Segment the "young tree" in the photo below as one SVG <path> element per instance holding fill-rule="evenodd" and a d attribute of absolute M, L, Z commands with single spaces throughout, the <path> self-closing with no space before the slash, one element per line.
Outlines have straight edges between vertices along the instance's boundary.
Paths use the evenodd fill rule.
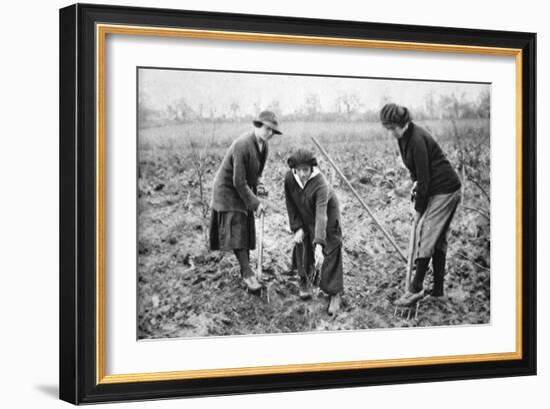
<path fill-rule="evenodd" d="M 230 105 L 230 110 L 232 114 L 232 119 L 234 120 L 238 119 L 238 118 L 240 111 L 240 107 L 238 103 L 239 102 L 233 101 Z"/>
<path fill-rule="evenodd" d="M 304 106 L 304 111 L 305 115 L 308 120 L 314 120 L 318 119 L 319 114 L 321 111 L 321 105 L 319 96 L 314 93 L 306 95 Z"/>
<path fill-rule="evenodd" d="M 201 123 L 202 133 L 205 136 L 206 140 L 201 144 L 191 138 L 187 137 L 189 141 L 189 148 L 191 160 L 198 188 L 198 192 L 200 208 L 200 215 L 202 222 L 205 246 L 208 246 L 208 218 L 210 210 L 210 203 L 206 195 L 206 174 L 208 166 L 208 151 L 214 143 L 216 132 L 216 123 L 213 122 L 209 133 L 205 123 Z"/>
<path fill-rule="evenodd" d="M 261 101 L 258 100 L 253 103 L 254 115 L 256 118 L 262 110 L 262 106 Z"/>
<path fill-rule="evenodd" d="M 280 101 L 277 99 L 273 99 L 266 109 L 267 109 L 275 113 L 276 116 L 280 118 L 282 116 L 282 112 L 280 104 Z"/>
<path fill-rule="evenodd" d="M 437 107 L 433 90 L 431 90 L 425 97 L 425 106 L 426 114 L 429 119 L 435 119 L 439 117 L 437 110 Z"/>
<path fill-rule="evenodd" d="M 477 101 L 477 113 L 480 118 L 489 118 L 490 116 L 490 91 L 491 90 L 487 89 L 486 90 L 482 90 L 479 95 Z"/>
<path fill-rule="evenodd" d="M 176 122 L 183 122 L 191 120 L 195 115 L 194 111 L 191 107 L 183 97 L 182 97 L 169 104 L 167 108 L 170 119 Z"/>
<path fill-rule="evenodd" d="M 140 128 L 146 126 L 150 121 L 155 111 L 150 107 L 150 99 L 149 95 L 140 89 L 138 97 L 138 123 Z"/>
<path fill-rule="evenodd" d="M 341 103 L 344 107 L 344 111 L 348 117 L 359 110 L 361 106 L 360 97 L 354 92 L 350 92 L 341 96 Z"/>

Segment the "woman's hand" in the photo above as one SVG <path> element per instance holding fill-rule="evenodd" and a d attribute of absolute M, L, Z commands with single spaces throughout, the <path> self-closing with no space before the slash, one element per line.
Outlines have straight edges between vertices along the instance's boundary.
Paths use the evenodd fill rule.
<path fill-rule="evenodd" d="M 293 237 L 293 242 L 296 244 L 302 243 L 303 241 L 304 233 L 302 227 L 295 232 L 295 233 Z"/>
<path fill-rule="evenodd" d="M 323 264 L 324 260 L 323 248 L 321 244 L 316 244 L 315 249 L 315 255 L 314 253 L 315 259 L 315 269 L 320 270 Z"/>
<path fill-rule="evenodd" d="M 272 211 L 277 212 L 277 206 L 270 201 L 265 199 L 260 199 L 260 204 L 257 208 L 255 212 L 256 216 L 260 216 L 262 213 L 266 213 L 269 208 Z"/>
<path fill-rule="evenodd" d="M 268 196 L 268 192 L 262 180 L 263 179 L 259 179 L 256 186 L 257 196 L 260 197 L 266 197 Z"/>
<path fill-rule="evenodd" d="M 414 181 L 412 185 L 410 193 L 411 195 L 411 201 L 413 201 L 415 200 L 417 184 L 417 181 Z"/>
<path fill-rule="evenodd" d="M 415 180 L 411 188 L 411 194 L 410 199 L 411 197 L 410 204 L 410 219 L 413 220 L 415 219 L 417 213 L 415 207 L 416 191 L 417 183 Z"/>
<path fill-rule="evenodd" d="M 266 212 L 266 207 L 263 202 L 260 202 L 260 203 L 256 209 L 255 212 L 256 217 L 259 217 Z"/>
<path fill-rule="evenodd" d="M 410 220 L 414 220 L 415 216 L 416 218 L 416 213 L 418 213 L 415 208 L 415 202 L 411 200 L 409 208 L 410 214 Z"/>

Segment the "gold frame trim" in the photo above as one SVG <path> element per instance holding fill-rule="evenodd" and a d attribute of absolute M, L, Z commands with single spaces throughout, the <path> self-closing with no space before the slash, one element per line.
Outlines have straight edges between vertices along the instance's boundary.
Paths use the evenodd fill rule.
<path fill-rule="evenodd" d="M 326 371 L 456 363 L 486 362 L 522 359 L 522 250 L 521 246 L 522 230 L 522 49 L 389 41 L 309 36 L 298 36 L 258 33 L 153 27 L 106 24 L 96 24 L 96 153 L 96 190 L 97 194 L 96 257 L 97 268 L 96 277 L 96 384 L 103 384 L 192 379 L 273 374 L 287 374 L 303 372 L 321 372 Z M 107 34 L 185 38 L 232 41 L 260 42 L 305 45 L 331 46 L 411 51 L 420 51 L 477 54 L 515 57 L 516 71 L 516 348 L 515 352 L 486 354 L 359 361 L 333 362 L 310 364 L 249 367 L 145 373 L 106 375 L 105 370 L 105 112 L 105 43 Z"/>

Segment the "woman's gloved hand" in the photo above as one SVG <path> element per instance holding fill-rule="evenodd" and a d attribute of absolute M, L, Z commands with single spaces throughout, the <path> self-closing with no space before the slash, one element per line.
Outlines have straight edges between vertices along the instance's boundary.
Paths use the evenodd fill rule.
<path fill-rule="evenodd" d="M 315 269 L 320 270 L 323 264 L 324 260 L 323 248 L 322 245 L 318 244 L 315 247 L 315 255 L 314 253 L 315 259 Z"/>

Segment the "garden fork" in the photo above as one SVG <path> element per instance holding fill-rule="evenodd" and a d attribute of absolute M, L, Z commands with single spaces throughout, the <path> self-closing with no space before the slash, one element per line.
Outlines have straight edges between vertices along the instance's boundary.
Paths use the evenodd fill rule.
<path fill-rule="evenodd" d="M 418 220 L 413 220 L 410 233 L 409 240 L 408 252 L 407 257 L 407 267 L 405 281 L 405 292 L 407 292 L 409 288 L 412 278 L 412 274 L 414 267 L 414 256 L 416 248 L 416 233 L 418 225 Z M 411 319 L 413 317 L 417 320 L 419 307 L 422 299 L 418 300 L 409 306 L 403 306 L 395 305 L 394 316 L 398 315 L 407 319 Z"/>

